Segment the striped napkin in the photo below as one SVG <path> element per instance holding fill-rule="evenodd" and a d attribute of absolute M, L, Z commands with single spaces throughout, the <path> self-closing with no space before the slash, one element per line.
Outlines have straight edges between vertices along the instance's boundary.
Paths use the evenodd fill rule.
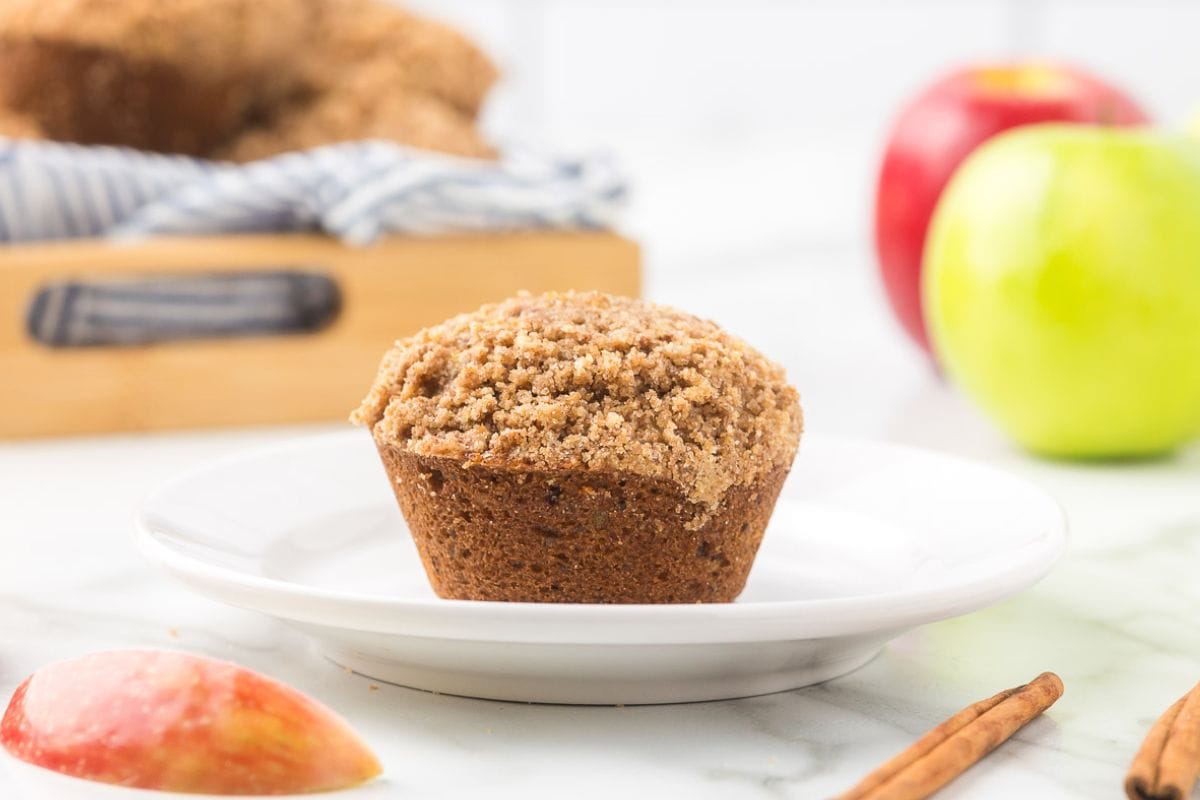
<path fill-rule="evenodd" d="M 366 245 L 386 233 L 429 234 L 453 232 L 556 228 L 594 229 L 611 227 L 626 196 L 626 181 L 611 160 L 602 156 L 562 159 L 513 149 L 497 162 L 470 160 L 412 149 L 384 141 L 348 142 L 239 165 L 140 152 L 122 148 L 0 139 L 0 243 L 104 236 L 120 238 L 250 232 L 321 231 L 354 245 Z"/>

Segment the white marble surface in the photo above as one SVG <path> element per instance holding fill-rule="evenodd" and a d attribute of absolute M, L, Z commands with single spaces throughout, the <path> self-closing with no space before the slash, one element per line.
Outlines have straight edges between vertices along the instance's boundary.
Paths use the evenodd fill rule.
<path fill-rule="evenodd" d="M 462 699 L 385 686 L 343 672 L 317 655 L 300 635 L 270 620 L 195 597 L 144 563 L 130 544 L 130 521 L 140 497 L 160 478 L 210 456 L 311 431 L 299 429 L 97 438 L 0 445 L 0 698 L 40 664 L 93 649 L 161 645 L 232 659 L 295 684 L 342 711 L 366 734 L 386 765 L 386 778 L 363 796 L 383 798 L 558 797 L 820 798 L 836 792 L 961 706 L 1051 668 L 1063 676 L 1067 693 L 1053 709 L 940 795 L 946 798 L 1116 798 L 1125 767 L 1152 718 L 1200 678 L 1200 581 L 1200 452 L 1195 447 L 1170 460 L 1103 466 L 1037 462 L 1011 449 L 994 430 L 930 372 L 892 326 L 880 302 L 865 253 L 836 247 L 796 247 L 753 249 L 664 271 L 647 288 L 655 297 L 713 317 L 785 362 L 804 395 L 810 429 L 877 437 L 949 450 L 1005 466 L 1041 482 L 1065 504 L 1074 530 L 1069 554 L 1045 582 L 999 607 L 909 633 L 860 671 L 822 686 L 754 699 L 682 706 L 609 708 L 542 707 Z M 11 798 L 14 788 L 0 772 L 0 798 Z"/>

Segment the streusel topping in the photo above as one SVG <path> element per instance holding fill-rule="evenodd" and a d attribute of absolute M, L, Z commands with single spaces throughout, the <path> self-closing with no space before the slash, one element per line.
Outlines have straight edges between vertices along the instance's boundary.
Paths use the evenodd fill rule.
<path fill-rule="evenodd" d="M 593 292 L 518 296 L 451 319 L 398 342 L 385 356 L 371 391 L 350 419 L 371 428 L 377 442 L 395 445 L 419 455 L 452 458 L 464 463 L 528 469 L 576 469 L 630 473 L 677 482 L 690 500 L 714 510 L 732 484 L 746 485 L 774 467 L 791 465 L 804 424 L 796 390 L 786 383 L 783 369 L 713 323 L 667 307 Z"/>

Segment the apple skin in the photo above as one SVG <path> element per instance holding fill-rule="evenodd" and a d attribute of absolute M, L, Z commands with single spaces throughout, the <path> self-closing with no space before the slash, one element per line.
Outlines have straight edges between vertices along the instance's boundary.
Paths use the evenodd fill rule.
<path fill-rule="evenodd" d="M 45 666 L 18 687 L 0 723 L 0 744 L 16 759 L 78 778 L 131 787 L 203 794 L 290 794 L 349 788 L 380 773 L 379 761 L 340 717 L 296 690 L 238 665 L 178 652 L 150 650 L 122 650 L 97 653 Z"/>
<path fill-rule="evenodd" d="M 944 192 L 931 226 L 925 262 L 924 294 L 932 338 L 946 372 L 1022 445 L 1044 455 L 1080 458 L 1141 457 L 1169 451 L 1200 433 L 1200 144 L 1182 135 L 1089 126 L 1046 125 L 1021 128 L 994 138 L 967 159 Z"/>
<path fill-rule="evenodd" d="M 1021 125 L 1055 121 L 1127 125 L 1147 122 L 1146 115 L 1131 98 L 1101 80 L 1076 69 L 1049 64 L 1017 63 L 976 66 L 951 73 L 915 97 L 901 112 L 889 136 L 877 183 L 874 214 L 874 237 L 879 267 L 888 299 L 903 328 L 927 352 L 930 348 L 921 303 L 920 277 L 923 252 L 929 220 L 946 183 L 963 159 L 985 140 L 1002 131 Z"/>

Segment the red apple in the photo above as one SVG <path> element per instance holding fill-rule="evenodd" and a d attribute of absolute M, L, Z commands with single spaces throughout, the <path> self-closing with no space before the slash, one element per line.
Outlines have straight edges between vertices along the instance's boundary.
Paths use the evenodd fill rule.
<path fill-rule="evenodd" d="M 99 652 L 42 668 L 18 687 L 0 723 L 0 743 L 15 758 L 71 776 L 125 786 L 181 792 L 217 794 L 292 794 L 345 788 L 370 779 L 381 772 L 380 763 L 345 721 L 327 708 L 290 687 L 238 665 L 178 652 L 142 650 Z"/>
<path fill-rule="evenodd" d="M 931 352 L 922 311 L 920 281 L 922 258 L 928 223 L 942 190 L 961 161 L 978 145 L 999 132 L 1020 125 L 1051 121 L 1121 125 L 1142 124 L 1148 119 L 1139 106 L 1125 94 L 1096 77 L 1065 66 L 1031 63 L 975 66 L 952 73 L 923 91 L 902 110 L 888 141 L 878 181 L 875 210 L 875 241 L 882 277 L 890 303 L 904 328 L 927 352 Z"/>

